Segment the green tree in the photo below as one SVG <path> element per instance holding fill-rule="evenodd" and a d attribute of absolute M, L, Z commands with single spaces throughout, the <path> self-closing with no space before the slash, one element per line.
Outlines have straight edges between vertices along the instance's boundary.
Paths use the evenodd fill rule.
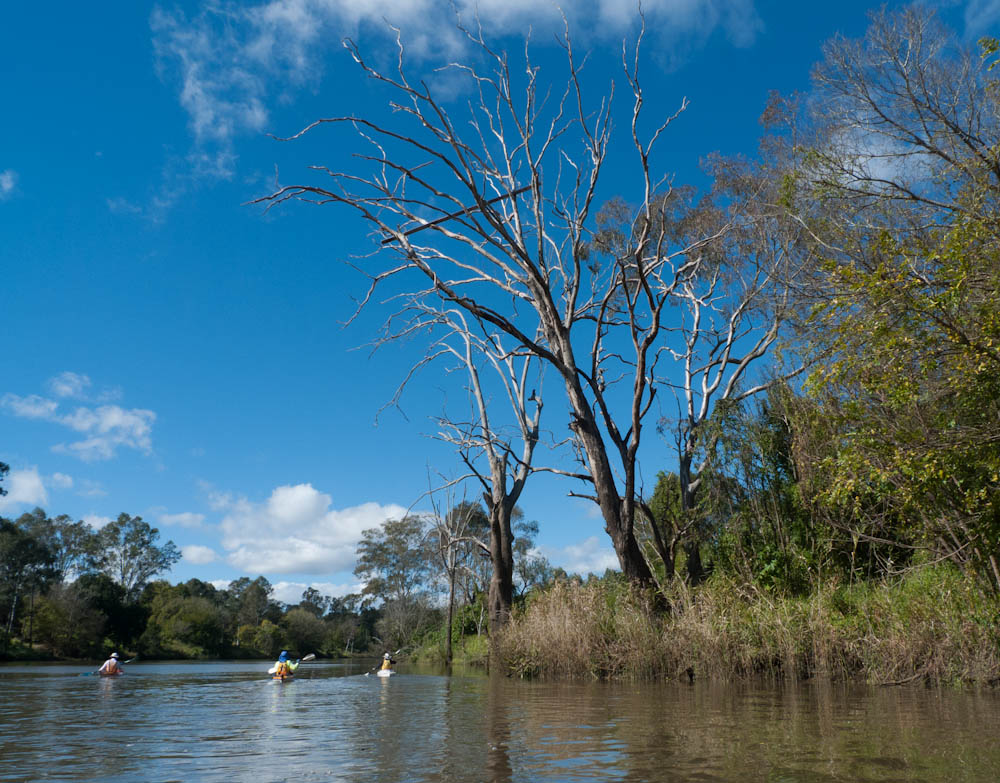
<path fill-rule="evenodd" d="M 150 610 L 144 592 L 142 601 L 129 601 L 125 588 L 105 573 L 97 572 L 84 574 L 75 581 L 78 594 L 96 611 L 105 619 L 103 631 L 112 642 L 115 647 L 124 648 L 130 647 L 134 641 L 138 639 L 145 629 Z"/>
<path fill-rule="evenodd" d="M 91 527 L 82 521 L 73 522 L 69 516 L 63 514 L 51 519 L 41 508 L 37 508 L 20 516 L 17 522 L 24 530 L 45 544 L 52 552 L 55 558 L 54 564 L 60 579 L 71 580 L 88 571 L 97 542 L 97 536 Z"/>
<path fill-rule="evenodd" d="M 298 651 L 300 656 L 322 649 L 324 641 L 327 635 L 327 625 L 312 612 L 299 606 L 287 612 L 281 622 L 288 643 L 291 649 Z"/>
<path fill-rule="evenodd" d="M 357 565 L 353 573 L 366 582 L 361 594 L 381 603 L 383 615 L 379 622 L 381 631 L 380 635 L 387 646 L 402 646 L 412 640 L 413 636 L 429 619 L 427 596 L 431 574 L 431 553 L 426 540 L 426 524 L 420 517 L 408 516 L 398 520 L 387 520 L 381 527 L 364 530 L 357 549 Z"/>
<path fill-rule="evenodd" d="M 303 593 L 298 607 L 309 612 L 318 618 L 322 618 L 326 613 L 330 607 L 331 601 L 330 597 L 322 595 L 319 591 L 312 587 L 308 587 Z"/>
<path fill-rule="evenodd" d="M 276 658 L 282 649 L 288 646 L 285 630 L 266 618 L 256 628 L 253 634 L 252 648 L 267 657 Z"/>
<path fill-rule="evenodd" d="M 145 655 L 157 655 L 171 657 L 198 657 L 219 656 L 223 654 L 227 646 L 225 634 L 225 617 L 222 608 L 205 596 L 191 595 L 186 585 L 172 586 L 164 582 L 157 582 L 151 602 L 151 613 L 140 643 L 140 651 Z"/>
<path fill-rule="evenodd" d="M 94 560 L 96 568 L 111 577 L 123 587 L 129 600 L 134 600 L 151 577 L 168 570 L 180 559 L 181 553 L 171 540 L 158 547 L 159 531 L 138 517 L 132 517 L 123 512 L 116 520 L 108 524 L 98 532 Z"/>
<path fill-rule="evenodd" d="M 98 657 L 103 653 L 105 628 L 108 618 L 92 605 L 78 584 L 56 584 L 39 600 L 35 614 L 35 637 L 55 655 L 70 657 Z"/>
<path fill-rule="evenodd" d="M 6 609 L 4 641 L 5 647 L 14 630 L 19 607 L 25 594 L 32 595 L 56 579 L 55 556 L 48 547 L 17 524 L 7 519 L 0 518 L 0 606 Z"/>
<path fill-rule="evenodd" d="M 815 74 L 817 111 L 798 121 L 790 205 L 824 250 L 825 262 L 817 267 L 808 291 L 811 308 L 802 333 L 819 362 L 808 385 L 830 419 L 836 440 L 818 446 L 807 468 L 816 477 L 814 498 L 848 521 L 852 535 L 870 543 L 889 541 L 898 550 L 926 550 L 932 558 L 948 557 L 987 576 L 1000 591 L 1000 305 L 995 293 L 1000 286 L 1000 165 L 1000 85 L 990 73 L 989 46 L 981 53 L 962 43 L 929 12 L 915 7 L 897 12 L 879 11 L 862 41 L 833 40 Z M 898 567 L 889 553 L 884 567 Z"/>

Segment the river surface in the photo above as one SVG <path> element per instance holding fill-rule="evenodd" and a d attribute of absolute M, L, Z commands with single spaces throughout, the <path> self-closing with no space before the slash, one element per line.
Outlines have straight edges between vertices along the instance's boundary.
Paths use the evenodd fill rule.
<path fill-rule="evenodd" d="M 267 663 L 134 663 L 127 666 L 127 676 L 111 679 L 83 675 L 84 667 L 59 665 L 0 665 L 0 781 L 205 781 L 261 783 L 272 781 L 458 782 L 651 781 L 984 781 L 1000 781 L 1000 693 L 919 688 L 871 688 L 863 686 L 688 683 L 607 684 L 517 681 L 471 673 L 448 676 L 400 668 L 395 678 L 364 676 L 361 664 L 303 663 L 294 682 L 281 683 L 266 678 Z"/>

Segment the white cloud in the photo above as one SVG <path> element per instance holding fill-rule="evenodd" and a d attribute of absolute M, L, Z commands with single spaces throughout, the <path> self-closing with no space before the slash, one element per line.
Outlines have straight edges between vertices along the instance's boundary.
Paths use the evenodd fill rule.
<path fill-rule="evenodd" d="M 6 511 L 21 506 L 41 506 L 46 504 L 48 499 L 43 480 L 36 467 L 18 469 L 12 468 L 4 479 L 2 486 L 7 490 L 7 494 L 0 497 L 0 511 Z"/>
<path fill-rule="evenodd" d="M 92 528 L 96 530 L 99 530 L 112 521 L 110 517 L 102 516 L 94 514 L 83 516 L 83 521 Z"/>
<path fill-rule="evenodd" d="M 228 553 L 227 562 L 246 573 L 328 573 L 350 570 L 354 567 L 356 546 L 364 529 L 376 527 L 389 518 L 397 518 L 406 513 L 406 509 L 398 505 L 381 505 L 373 502 L 341 510 L 331 509 L 332 497 L 315 489 L 309 484 L 277 487 L 266 501 L 256 504 L 244 499 L 226 499 L 227 513 L 220 524 L 223 532 L 222 546 Z"/>
<path fill-rule="evenodd" d="M 88 436 L 82 440 L 54 445 L 53 451 L 76 456 L 85 461 L 105 460 L 114 457 L 119 447 L 132 448 L 149 455 L 152 450 L 151 432 L 156 415 L 153 411 L 142 409 L 126 409 L 116 405 L 102 405 L 92 408 L 80 406 L 68 413 L 60 413 L 58 401 L 32 394 L 24 397 L 8 393 L 0 397 L 0 407 L 21 418 L 40 419 L 56 423 Z M 58 396 L 78 396 L 90 383 L 89 378 L 71 373 L 64 373 L 48 382 L 50 387 Z"/>
<path fill-rule="evenodd" d="M 200 527 L 205 518 L 203 514 L 188 512 L 173 514 L 160 514 L 158 518 L 161 524 L 191 528 Z"/>
<path fill-rule="evenodd" d="M 210 580 L 209 584 L 213 585 L 217 590 L 227 590 L 232 581 L 233 580 L 220 579 L 216 580 Z"/>
<path fill-rule="evenodd" d="M 280 581 L 272 585 L 274 590 L 273 597 L 276 600 L 286 604 L 300 604 L 303 592 L 309 587 L 316 589 L 321 595 L 339 597 L 353 593 L 359 593 L 362 588 L 360 583 L 335 584 L 328 582 L 317 582 L 305 583 Z"/>
<path fill-rule="evenodd" d="M 620 567 L 616 554 L 607 541 L 596 536 L 592 536 L 579 542 L 559 548 L 545 547 L 539 547 L 539 551 L 555 566 L 563 567 L 568 573 L 575 573 L 585 576 L 590 573 L 600 576 L 609 568 L 617 571 Z"/>
<path fill-rule="evenodd" d="M 49 380 L 48 384 L 49 390 L 58 397 L 71 397 L 78 398 L 84 395 L 84 391 L 92 384 L 88 376 L 67 371 Z"/>
<path fill-rule="evenodd" d="M 201 565 L 210 563 L 217 560 L 218 556 L 212 548 L 206 546 L 196 545 L 189 545 L 181 547 L 182 558 L 189 563 Z"/>
<path fill-rule="evenodd" d="M 7 169 L 0 172 L 0 201 L 10 198 L 16 190 L 18 178 L 18 174 L 14 170 Z"/>

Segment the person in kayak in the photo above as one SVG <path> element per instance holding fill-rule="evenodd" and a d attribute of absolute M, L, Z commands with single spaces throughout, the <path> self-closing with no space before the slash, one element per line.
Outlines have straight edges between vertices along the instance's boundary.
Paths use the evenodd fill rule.
<path fill-rule="evenodd" d="M 293 673 L 298 667 L 300 661 L 291 661 L 289 660 L 287 651 L 282 651 L 279 656 L 275 666 L 274 676 L 277 678 L 284 678 L 291 677 Z"/>
<path fill-rule="evenodd" d="M 98 671 L 99 674 L 103 676 L 112 676 L 122 674 L 124 673 L 120 663 L 119 662 L 119 656 L 117 652 L 113 652 L 107 661 L 105 661 Z"/>
<path fill-rule="evenodd" d="M 391 658 L 389 653 L 387 651 L 384 655 L 381 670 L 389 670 L 397 662 Z"/>

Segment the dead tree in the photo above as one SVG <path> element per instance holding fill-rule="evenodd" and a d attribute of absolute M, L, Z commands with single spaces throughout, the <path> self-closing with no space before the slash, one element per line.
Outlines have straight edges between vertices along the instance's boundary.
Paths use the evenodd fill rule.
<path fill-rule="evenodd" d="M 506 350 L 502 335 L 481 330 L 482 324 L 471 323 L 462 309 L 445 309 L 432 302 L 417 298 L 388 320 L 380 344 L 420 332 L 436 335 L 428 351 L 410 370 L 391 401 L 395 404 L 417 372 L 437 361 L 452 361 L 450 367 L 461 377 L 469 398 L 470 418 L 461 420 L 445 409 L 435 419 L 440 428 L 437 437 L 453 446 L 470 472 L 445 483 L 448 488 L 472 477 L 480 483 L 489 521 L 488 538 L 470 538 L 491 560 L 491 575 L 488 593 L 488 613 L 491 632 L 497 630 L 508 622 L 513 602 L 513 513 L 532 469 L 533 455 L 539 440 L 542 407 L 541 380 L 534 355 L 518 348 Z M 481 362 L 507 401 L 508 417 L 501 417 L 501 407 L 493 402 L 481 374 Z"/>
<path fill-rule="evenodd" d="M 629 253 L 615 256 L 600 252 L 595 243 L 595 203 L 613 138 L 614 84 L 593 105 L 582 85 L 582 72 L 567 29 L 559 40 L 565 53 L 566 79 L 559 91 L 544 85 L 526 47 L 523 62 L 513 69 L 506 53 L 492 50 L 480 31 L 464 31 L 489 69 L 454 63 L 448 67 L 466 78 L 475 97 L 460 128 L 459 111 L 436 97 L 424 83 L 411 80 L 403 67 L 403 47 L 397 30 L 398 63 L 392 74 L 371 65 L 352 41 L 345 44 L 364 73 L 392 94 L 392 121 L 371 116 L 344 116 L 318 120 L 292 138 L 325 126 L 352 128 L 371 151 L 356 155 L 357 166 L 349 172 L 314 166 L 328 182 L 281 186 L 257 202 L 272 205 L 292 200 L 351 207 L 372 226 L 378 239 L 377 262 L 362 309 L 385 287 L 401 286 L 413 300 L 441 303 L 515 342 L 517 349 L 556 373 L 563 388 L 571 429 L 584 469 L 560 471 L 589 485 L 580 495 L 597 503 L 625 576 L 642 585 L 653 585 L 653 575 L 635 535 L 639 496 L 637 458 L 643 430 L 655 400 L 666 307 L 686 281 L 699 274 L 707 259 L 703 251 L 726 226 L 714 227 L 710 237 L 679 240 L 662 213 L 671 205 L 669 180 L 656 173 L 652 157 L 668 126 L 687 105 L 647 126 L 639 70 L 640 34 L 632 53 L 623 45 L 621 66 L 633 99 L 623 127 L 635 158 Z"/>

